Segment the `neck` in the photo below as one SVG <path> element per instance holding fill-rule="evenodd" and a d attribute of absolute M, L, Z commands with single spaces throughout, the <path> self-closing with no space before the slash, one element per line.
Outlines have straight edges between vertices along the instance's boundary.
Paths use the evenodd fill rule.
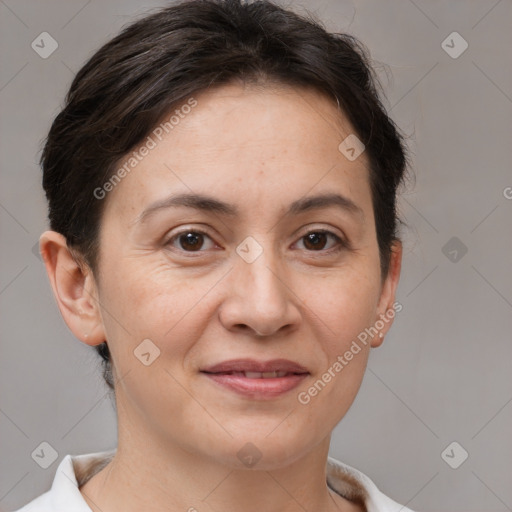
<path fill-rule="evenodd" d="M 210 509 L 231 512 L 242 510 L 246 512 L 302 512 L 312 510 L 325 512 L 362 510 L 328 487 L 326 481 L 326 465 L 330 440 L 330 436 L 301 456 L 285 463 L 267 462 L 265 467 L 257 463 L 250 468 L 233 467 L 233 460 L 197 452 L 191 447 L 185 447 L 168 439 L 163 440 L 151 435 L 147 426 L 129 422 L 129 429 L 118 428 L 118 449 L 112 460 L 81 487 L 80 492 L 93 512 L 112 512 L 118 510 L 125 512 L 165 512 L 185 511 L 194 512 Z"/>

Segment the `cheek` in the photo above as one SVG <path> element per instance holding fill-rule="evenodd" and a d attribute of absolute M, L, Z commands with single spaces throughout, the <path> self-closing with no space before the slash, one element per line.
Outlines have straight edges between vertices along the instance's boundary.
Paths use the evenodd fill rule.
<path fill-rule="evenodd" d="M 158 367 L 166 352 L 171 351 L 174 359 L 179 360 L 181 354 L 185 353 L 195 335 L 194 326 L 200 328 L 200 322 L 196 321 L 202 293 L 198 286 L 190 286 L 191 278 L 182 278 L 162 267 L 151 269 L 139 267 L 134 259 L 130 265 L 118 266 L 103 279 L 102 293 L 100 297 L 103 310 L 102 315 L 107 339 L 119 376 L 133 368 L 139 369 L 142 364 L 136 355 L 150 352 L 151 367 Z"/>
<path fill-rule="evenodd" d="M 126 400 L 129 409 L 136 408 L 149 422 L 154 421 L 153 428 L 158 430 L 164 421 L 160 415 L 172 410 L 174 414 L 191 414 L 184 404 L 190 403 L 190 396 L 180 384 L 180 367 L 187 352 L 200 334 L 201 324 L 198 319 L 202 312 L 200 299 L 204 292 L 199 286 L 190 286 L 191 279 L 179 278 L 176 274 L 162 268 L 150 269 L 146 266 L 138 268 L 133 264 L 123 268 L 119 265 L 104 281 L 104 291 L 102 299 L 104 309 L 103 318 L 117 379 L 122 377 L 120 400 Z"/>
<path fill-rule="evenodd" d="M 310 386 L 301 390 L 297 398 L 300 407 L 307 418 L 308 424 L 316 431 L 328 435 L 342 419 L 350 408 L 356 397 L 363 379 L 368 358 L 369 349 L 363 346 L 357 354 L 352 354 L 349 362 L 345 357 L 346 350 L 338 354 L 341 359 L 332 361 L 322 374 L 313 379 Z"/>
<path fill-rule="evenodd" d="M 365 329 L 371 325 L 375 311 L 375 288 L 369 280 L 361 279 L 348 280 L 334 277 L 326 280 L 330 285 L 323 287 L 322 293 L 310 294 L 307 302 L 311 324 L 316 326 L 314 334 L 318 346 L 322 348 L 322 366 L 306 386 L 299 390 L 297 400 L 302 411 L 311 427 L 317 431 L 328 433 L 344 416 L 354 401 L 363 379 L 368 359 L 370 348 L 369 340 L 364 338 Z"/>
<path fill-rule="evenodd" d="M 377 301 L 378 288 L 370 276 L 365 276 L 353 268 L 344 270 L 323 278 L 313 286 L 311 281 L 307 291 L 309 297 L 305 302 L 310 324 L 316 326 L 313 336 L 321 343 L 323 354 L 322 361 L 323 365 L 312 388 L 304 389 L 306 395 L 301 403 L 315 402 L 319 408 L 329 408 L 333 406 L 332 413 L 338 420 L 346 412 L 356 396 L 364 375 L 370 348 L 370 339 L 365 330 L 372 325 L 375 317 L 375 308 Z M 303 289 L 301 293 L 305 294 L 307 289 Z M 313 414 L 311 420 L 316 421 Z"/>
<path fill-rule="evenodd" d="M 139 265 L 136 259 L 124 267 L 118 266 L 109 276 L 105 296 L 105 300 L 119 316 L 119 320 L 131 333 L 145 336 L 151 334 L 160 337 L 175 326 L 199 299 L 200 290 L 196 287 L 190 285 L 193 279 L 187 276 L 181 276 L 164 265 Z"/>
<path fill-rule="evenodd" d="M 366 328 L 373 322 L 378 301 L 378 287 L 375 280 L 370 276 L 351 268 L 347 268 L 318 279 L 305 281 L 297 293 L 298 297 L 308 297 L 301 302 L 306 306 L 306 311 L 314 325 L 323 331 L 323 335 L 320 339 L 326 340 L 326 349 L 330 353 L 340 350 Z"/>

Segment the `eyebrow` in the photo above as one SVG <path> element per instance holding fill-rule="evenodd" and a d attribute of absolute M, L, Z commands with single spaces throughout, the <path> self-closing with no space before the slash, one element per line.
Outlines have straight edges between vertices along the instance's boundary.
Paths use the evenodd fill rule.
<path fill-rule="evenodd" d="M 134 223 L 141 223 L 158 211 L 174 207 L 186 207 L 231 217 L 235 217 L 239 216 L 239 210 L 236 206 L 203 194 L 189 193 L 185 194 L 174 195 L 151 204 L 138 216 Z M 284 216 L 297 215 L 306 212 L 335 206 L 354 216 L 359 216 L 364 220 L 364 211 L 355 203 L 349 198 L 339 194 L 331 193 L 305 197 L 291 203 Z"/>

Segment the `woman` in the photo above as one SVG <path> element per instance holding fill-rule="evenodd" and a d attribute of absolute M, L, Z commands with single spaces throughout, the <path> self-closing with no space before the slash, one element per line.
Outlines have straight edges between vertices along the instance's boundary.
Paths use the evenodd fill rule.
<path fill-rule="evenodd" d="M 382 107 L 364 48 L 350 36 L 329 34 L 317 24 L 264 0 L 246 4 L 240 0 L 195 0 L 174 4 L 133 24 L 99 50 L 76 75 L 61 113 L 54 120 L 42 156 L 43 184 L 49 203 L 50 230 L 41 235 L 40 248 L 61 314 L 76 338 L 96 348 L 103 359 L 105 380 L 115 394 L 118 423 L 118 449 L 62 459 L 52 489 L 20 510 L 25 511 L 240 510 L 249 511 L 408 511 L 383 494 L 366 475 L 328 456 L 331 433 L 353 402 L 362 381 L 370 349 L 381 344 L 400 305 L 395 299 L 403 250 L 397 234 L 396 196 L 407 162 L 402 138 Z"/>

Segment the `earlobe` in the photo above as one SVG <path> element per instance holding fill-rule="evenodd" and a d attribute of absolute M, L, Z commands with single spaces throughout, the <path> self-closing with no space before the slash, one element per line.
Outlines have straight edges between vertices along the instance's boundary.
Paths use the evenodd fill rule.
<path fill-rule="evenodd" d="M 388 274 L 383 285 L 377 311 L 378 315 L 375 321 L 376 326 L 379 327 L 379 332 L 372 340 L 371 346 L 375 348 L 382 344 L 385 336 L 391 327 L 396 311 L 395 305 L 396 305 L 395 297 L 400 277 L 403 248 L 401 242 L 397 240 L 392 245 L 392 250 Z"/>
<path fill-rule="evenodd" d="M 83 342 L 89 345 L 96 345 L 106 340 L 99 307 L 97 289 L 93 274 L 89 267 L 78 260 L 72 253 L 67 245 L 66 238 L 60 233 L 53 231 L 45 231 L 40 238 L 40 250 L 58 307 L 65 322 L 76 337 Z"/>

